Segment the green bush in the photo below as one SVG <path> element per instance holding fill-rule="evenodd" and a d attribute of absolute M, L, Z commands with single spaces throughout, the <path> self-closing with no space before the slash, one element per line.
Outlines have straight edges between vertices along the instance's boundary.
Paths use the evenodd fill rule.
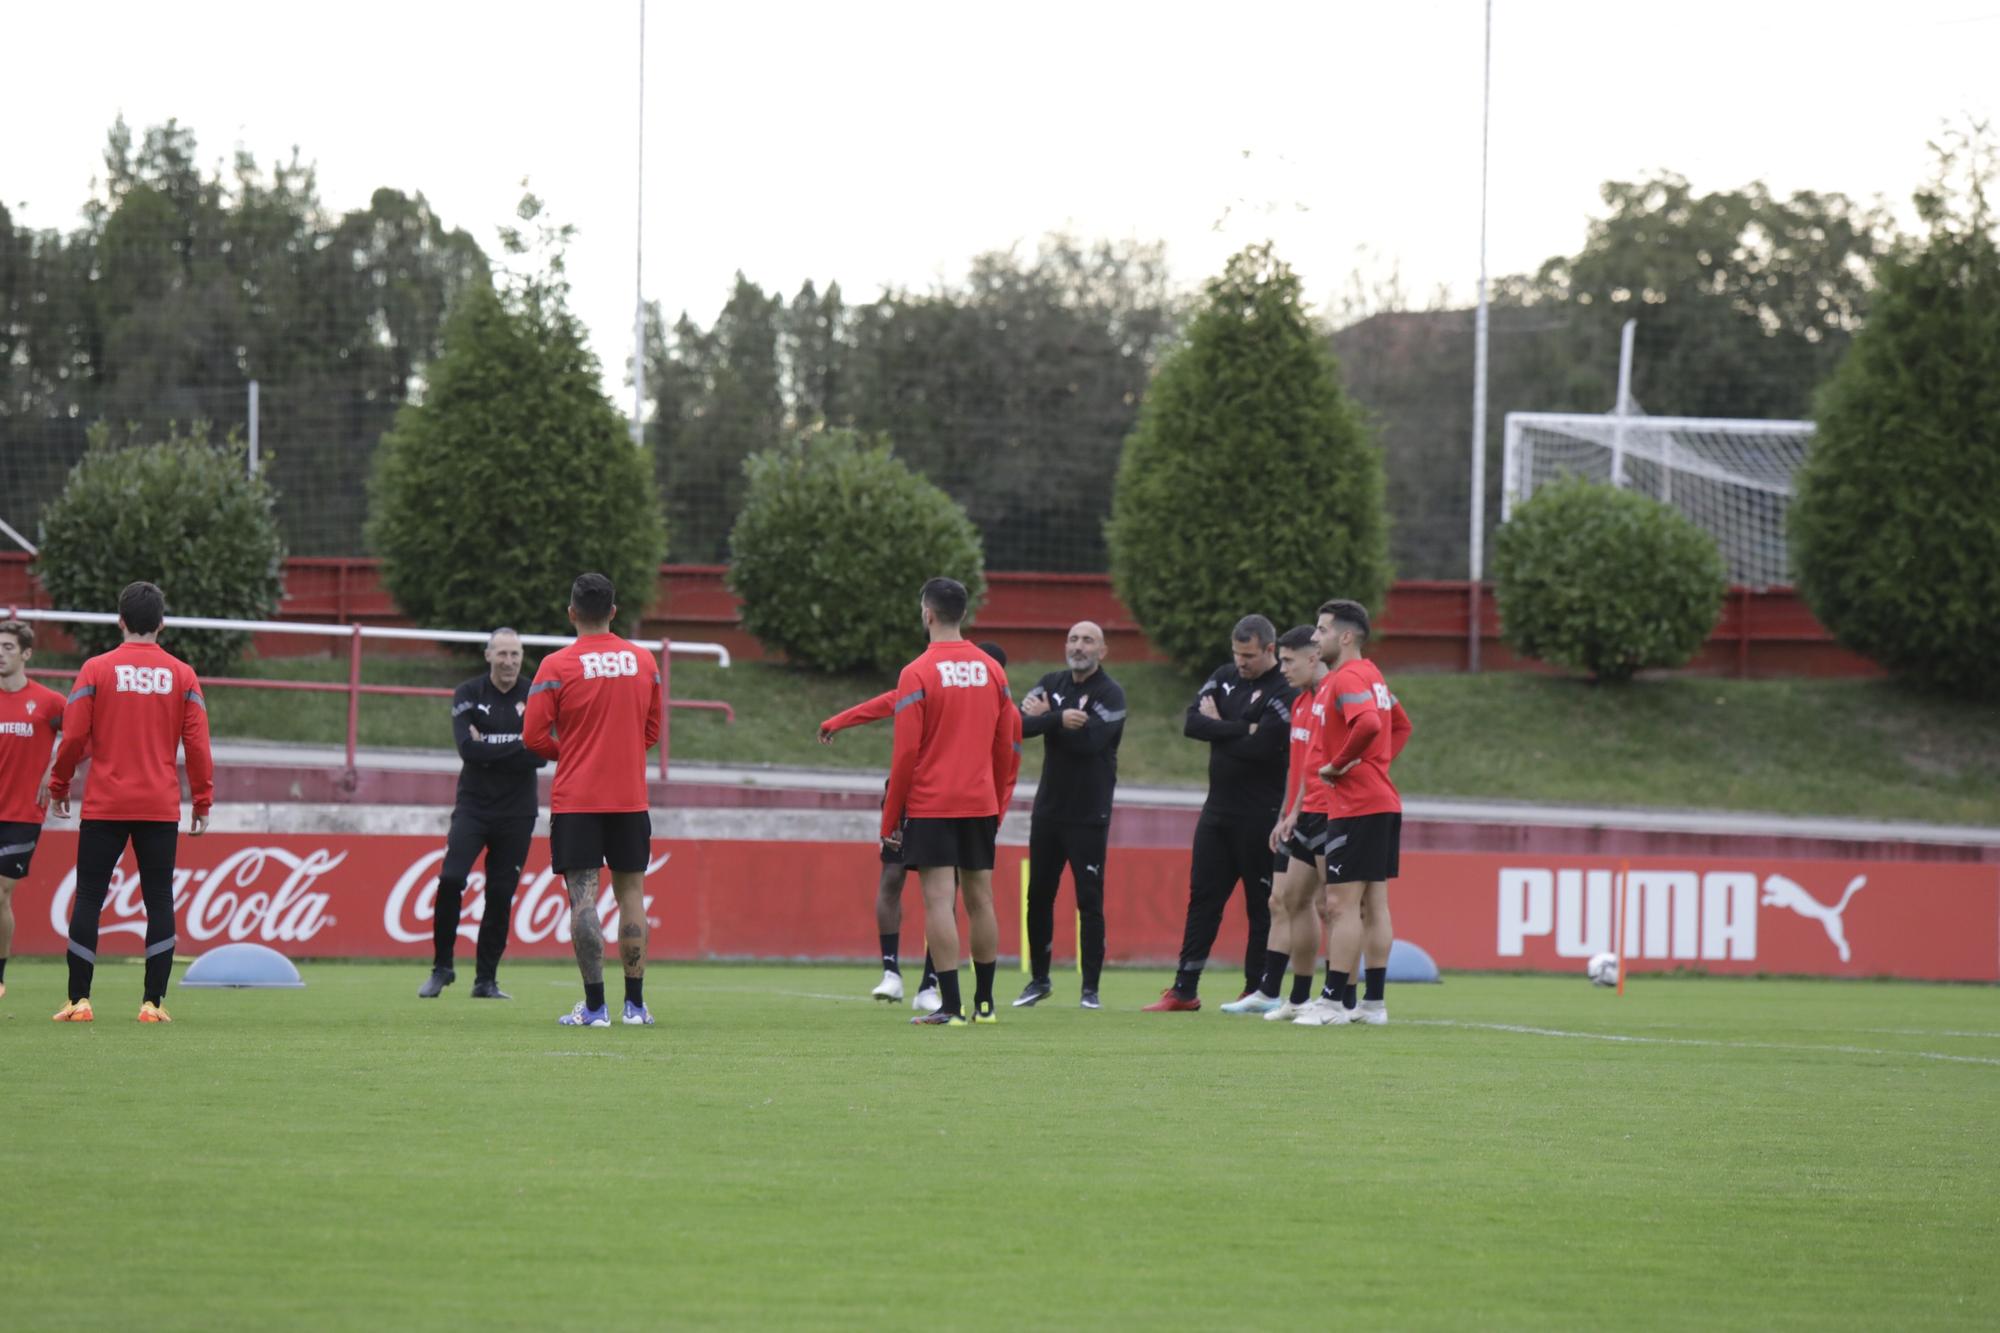
<path fill-rule="evenodd" d="M 888 442 L 838 430 L 807 436 L 748 457 L 746 499 L 730 536 L 729 585 L 742 601 L 743 625 L 767 647 L 781 650 L 791 662 L 830 672 L 864 669 L 890 674 L 923 650 L 924 638 L 918 608 L 918 592 L 926 578 L 943 575 L 965 583 L 975 608 L 985 594 L 980 536 L 960 505 L 893 455 Z"/>
<path fill-rule="evenodd" d="M 1494 563 L 1497 601 L 1504 641 L 1517 653 L 1608 682 L 1627 680 L 1640 669 L 1680 667 L 1694 656 L 1715 625 L 1728 589 L 1728 567 L 1711 537 L 1677 511 L 1639 493 L 1571 477 L 1537 491 L 1496 534 Z"/>
<path fill-rule="evenodd" d="M 603 395 L 598 364 L 573 317 L 544 291 L 504 298 L 482 287 L 469 289 L 446 324 L 441 358 L 428 368 L 422 403 L 404 407 L 378 448 L 371 485 L 370 546 L 384 558 L 384 581 L 404 613 L 423 626 L 482 629 L 508 623 L 524 632 L 569 633 L 565 610 L 572 581 L 579 572 L 596 571 L 611 577 L 618 594 L 621 625 L 629 629 L 654 598 L 665 541 L 649 449 L 633 445 L 624 419 Z"/>
<path fill-rule="evenodd" d="M 63 493 L 43 510 L 36 576 L 59 608 L 89 611 L 115 611 L 120 590 L 133 581 L 152 581 L 164 590 L 170 615 L 247 619 L 270 619 L 282 596 L 283 548 L 273 514 L 273 492 L 264 480 L 247 476 L 246 451 L 239 443 L 211 444 L 207 422 L 197 422 L 184 432 L 173 426 L 163 442 L 114 444 L 102 424 L 91 430 L 89 449 L 73 469 Z M 224 674 L 250 642 L 247 633 L 165 630 L 160 642 L 204 675 Z M 116 624 L 67 626 L 83 651 L 95 654 L 113 647 L 122 639 Z"/>
<path fill-rule="evenodd" d="M 2000 695 L 2000 251 L 1982 191 L 1974 189 L 1969 208 L 1955 214 L 1942 192 L 1918 197 L 1931 234 L 1920 247 L 1907 247 L 1882 269 L 1867 323 L 1818 399 L 1815 434 L 1787 521 L 1801 592 L 1819 619 L 1841 642 L 1921 686 L 1985 697 Z"/>
<path fill-rule="evenodd" d="M 1157 646 L 1187 669 L 1207 671 L 1226 655 L 1232 626 L 1245 614 L 1262 612 L 1281 627 L 1309 619 L 1327 597 L 1349 597 L 1379 610 L 1389 579 L 1383 461 L 1359 410 L 1343 392 L 1334 358 L 1302 309 L 1298 279 L 1263 246 L 1233 257 L 1188 326 L 1185 344 L 1161 366 L 1121 455 L 1107 536 L 1116 591 Z"/>

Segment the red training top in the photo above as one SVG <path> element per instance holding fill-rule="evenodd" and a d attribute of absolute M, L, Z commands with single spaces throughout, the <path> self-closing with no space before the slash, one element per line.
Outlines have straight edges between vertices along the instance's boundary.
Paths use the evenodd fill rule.
<path fill-rule="evenodd" d="M 1329 672 L 1317 684 L 1301 694 L 1293 705 L 1290 749 L 1285 796 L 1285 810 L 1289 811 L 1302 782 L 1306 785 L 1300 812 L 1327 815 L 1333 814 L 1333 789 L 1316 777 L 1316 770 L 1323 761 L 1316 758 L 1325 716 L 1331 700 L 1330 687 L 1333 676 Z"/>
<path fill-rule="evenodd" d="M 205 702 L 195 670 L 154 643 L 129 642 L 85 662 L 74 682 L 64 714 L 64 731 L 50 783 L 50 800 L 66 799 L 76 767 L 87 749 L 91 752 L 91 770 L 81 813 L 83 819 L 178 822 L 181 788 L 176 766 L 176 750 L 184 750 L 194 816 L 206 816 L 213 803 L 213 769 Z"/>
<path fill-rule="evenodd" d="M 11 693 L 0 691 L 0 823 L 43 824 L 47 812 L 35 802 L 35 794 L 48 767 L 56 738 L 61 731 L 65 696 L 37 682 L 27 681 L 22 689 Z"/>
<path fill-rule="evenodd" d="M 895 732 L 890 783 L 882 811 L 881 834 L 893 836 L 905 818 L 972 818 L 1006 814 L 1020 766 L 1022 726 L 1003 670 L 970 641 L 936 641 L 901 671 L 894 699 Z"/>
<path fill-rule="evenodd" d="M 1315 757 L 1319 766 L 1341 767 L 1352 761 L 1356 765 L 1333 783 L 1333 814 L 1336 819 L 1401 811 L 1400 797 L 1389 775 L 1390 764 L 1411 732 L 1406 715 L 1397 721 L 1401 710 L 1378 669 L 1363 658 L 1337 668 L 1322 684 L 1321 698 L 1326 702 L 1325 721 Z"/>
<path fill-rule="evenodd" d="M 896 691 L 889 691 L 847 709 L 820 723 L 820 730 L 825 733 L 834 733 L 849 728 L 887 719 L 895 715 Z"/>
<path fill-rule="evenodd" d="M 544 658 L 530 688 L 523 724 L 522 742 L 530 752 L 558 762 L 550 792 L 553 813 L 628 813 L 649 809 L 646 752 L 659 741 L 663 706 L 656 659 L 620 636 L 607 632 L 584 636 Z"/>

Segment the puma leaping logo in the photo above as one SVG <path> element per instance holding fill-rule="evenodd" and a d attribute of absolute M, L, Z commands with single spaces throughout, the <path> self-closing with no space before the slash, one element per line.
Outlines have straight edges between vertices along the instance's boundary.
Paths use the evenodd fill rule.
<path fill-rule="evenodd" d="M 1868 882 L 1865 875 L 1857 876 L 1848 884 L 1837 905 L 1830 907 L 1820 902 L 1798 883 L 1780 875 L 1771 875 L 1764 880 L 1762 905 L 1783 907 L 1796 913 L 1817 920 L 1822 925 L 1843 963 L 1850 961 L 1851 951 L 1845 935 L 1842 917 L 1851 899 Z"/>

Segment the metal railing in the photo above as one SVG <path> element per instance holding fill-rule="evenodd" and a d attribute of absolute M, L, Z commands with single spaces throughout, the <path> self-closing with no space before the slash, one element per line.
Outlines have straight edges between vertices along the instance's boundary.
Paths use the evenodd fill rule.
<path fill-rule="evenodd" d="M 348 679 L 344 682 L 274 680 L 249 677 L 205 677 L 201 683 L 208 687 L 345 694 L 347 698 L 345 749 L 347 789 L 358 784 L 357 752 L 360 703 L 362 696 L 451 698 L 453 690 L 436 687 L 371 684 L 361 681 L 364 640 L 483 644 L 491 636 L 486 632 L 167 616 L 163 628 L 296 635 L 348 641 L 349 649 Z M 725 669 L 732 664 L 727 647 L 707 642 L 633 639 L 634 646 L 657 653 L 663 710 L 658 750 L 659 780 L 668 778 L 671 711 L 676 708 L 722 713 L 726 722 L 734 722 L 733 706 L 724 701 L 674 698 L 671 693 L 671 656 L 676 655 L 713 658 Z M 116 614 L 9 607 L 1 618 L 67 624 L 117 624 Z M 524 634 L 519 637 L 525 647 L 562 648 L 574 641 L 566 636 Z M 55 679 L 74 679 L 75 670 L 35 669 L 29 675 Z"/>

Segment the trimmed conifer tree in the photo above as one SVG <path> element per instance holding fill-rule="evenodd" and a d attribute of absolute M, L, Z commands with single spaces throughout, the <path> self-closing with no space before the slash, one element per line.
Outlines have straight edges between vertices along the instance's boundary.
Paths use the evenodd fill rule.
<path fill-rule="evenodd" d="M 2000 249 L 1977 153 L 1992 161 L 1992 147 L 1975 142 L 1970 187 L 1952 191 L 1941 186 L 1916 196 L 1929 235 L 1898 253 L 1882 268 L 1866 325 L 1819 397 L 1812 447 L 1799 477 L 1788 524 L 1802 593 L 1820 620 L 1843 643 L 1905 678 L 1928 687 L 1982 697 L 2000 696 Z"/>
<path fill-rule="evenodd" d="M 1352 598 L 1379 612 L 1389 579 L 1383 463 L 1361 411 L 1343 391 L 1334 357 L 1303 309 L 1299 280 L 1265 245 L 1239 252 L 1205 289 L 1205 299 L 1187 327 L 1185 343 L 1164 363 L 1150 386 L 1138 423 L 1124 443 L 1107 534 L 1116 591 L 1158 647 L 1189 670 L 1209 670 L 1227 654 L 1231 628 L 1246 613 L 1267 614 L 1280 628 L 1311 620 L 1320 602 L 1332 597 Z"/>

